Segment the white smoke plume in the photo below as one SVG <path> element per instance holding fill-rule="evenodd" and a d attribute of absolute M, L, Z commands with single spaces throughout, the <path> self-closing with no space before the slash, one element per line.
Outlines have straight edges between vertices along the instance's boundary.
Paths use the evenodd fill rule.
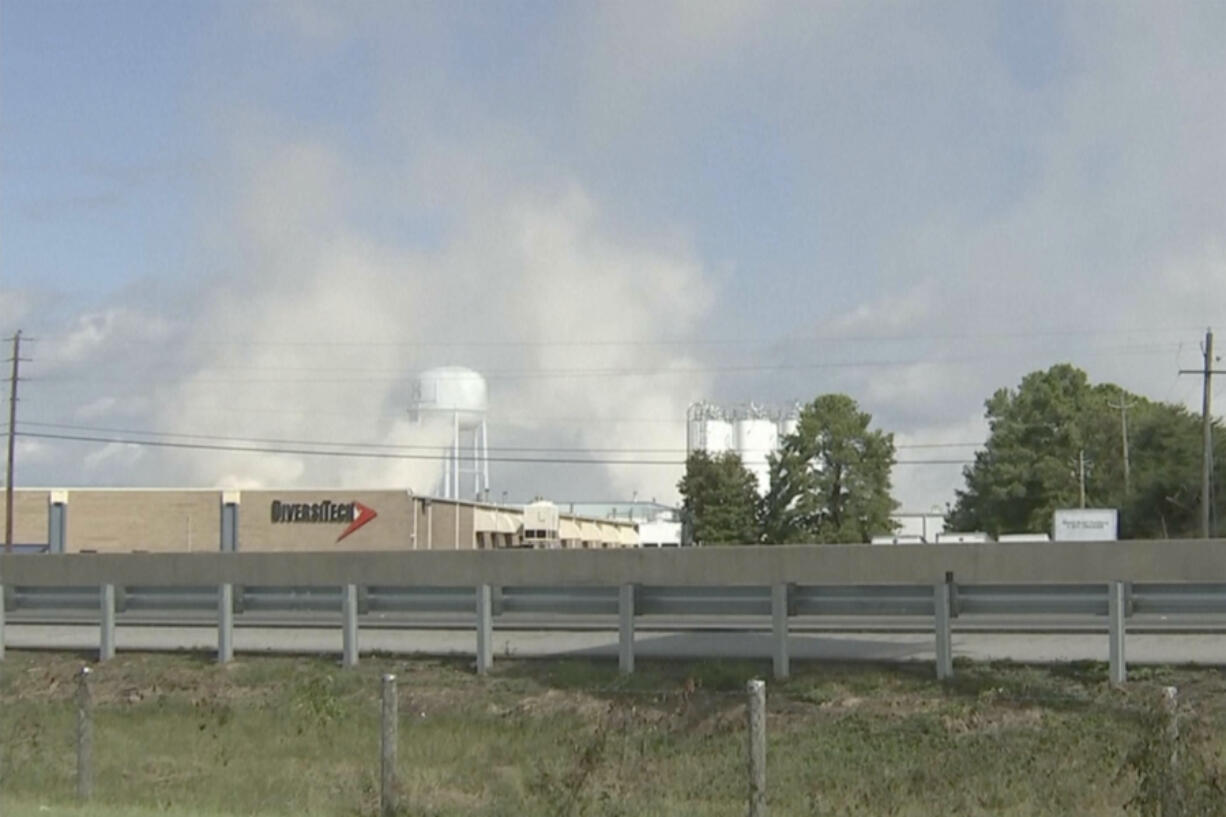
<path fill-rule="evenodd" d="M 150 387 L 121 379 L 72 408 L 75 421 L 99 425 L 147 420 L 156 431 L 227 440 L 267 441 L 268 447 L 303 448 L 308 441 L 335 442 L 343 451 L 374 442 L 411 456 L 438 456 L 451 442 L 449 421 L 408 419 L 414 374 L 434 365 L 458 363 L 490 372 L 490 447 L 535 446 L 558 449 L 528 456 L 563 459 L 587 456 L 567 449 L 672 449 L 660 459 L 680 460 L 685 405 L 707 387 L 702 374 L 656 377 L 652 371 L 691 367 L 693 362 L 652 341 L 684 336 L 703 315 L 710 300 L 700 266 L 683 247 L 634 245 L 609 234 L 598 206 L 576 183 L 482 198 L 481 206 L 465 212 L 451 239 L 428 253 L 372 237 L 345 216 L 359 190 L 360 171 L 341 154 L 322 145 L 273 144 L 264 159 L 246 158 L 261 169 L 243 180 L 235 193 L 239 206 L 212 231 L 232 237 L 231 271 L 199 280 L 189 308 L 179 315 L 152 316 L 129 311 L 92 319 L 57 343 L 56 356 L 66 366 L 99 355 L 134 326 L 156 326 L 140 337 L 174 336 L 164 349 L 148 344 Z M 97 482 L 112 479 L 234 487 L 287 486 L 404 487 L 419 492 L 434 491 L 443 467 L 439 459 L 367 459 L 199 450 L 167 451 L 109 445 L 88 455 L 83 467 Z M 566 491 L 566 498 L 672 496 L 681 468 L 494 463 L 495 489 L 517 497 Z M 676 417 L 678 423 L 616 425 L 602 422 L 632 417 Z"/>

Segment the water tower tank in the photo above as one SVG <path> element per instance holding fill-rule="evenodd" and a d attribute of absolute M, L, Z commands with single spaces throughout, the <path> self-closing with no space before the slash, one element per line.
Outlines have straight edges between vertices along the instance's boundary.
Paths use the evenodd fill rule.
<path fill-rule="evenodd" d="M 414 411 L 419 414 L 436 414 L 450 418 L 455 415 L 461 429 L 477 428 L 485 417 L 488 405 L 488 393 L 486 381 L 479 372 L 463 367 L 449 366 L 429 369 L 419 375 L 415 389 Z"/>

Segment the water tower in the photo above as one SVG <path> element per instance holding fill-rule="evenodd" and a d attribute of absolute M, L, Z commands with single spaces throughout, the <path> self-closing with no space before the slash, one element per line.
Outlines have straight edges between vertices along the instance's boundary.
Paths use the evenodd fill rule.
<path fill-rule="evenodd" d="M 411 413 L 415 420 L 451 425 L 451 443 L 446 453 L 441 495 L 449 499 L 460 499 L 462 481 L 473 486 L 473 498 L 481 500 L 489 491 L 488 441 L 486 419 L 488 400 L 487 383 L 480 373 L 467 368 L 450 366 L 429 369 L 420 374 L 414 387 L 414 401 Z"/>

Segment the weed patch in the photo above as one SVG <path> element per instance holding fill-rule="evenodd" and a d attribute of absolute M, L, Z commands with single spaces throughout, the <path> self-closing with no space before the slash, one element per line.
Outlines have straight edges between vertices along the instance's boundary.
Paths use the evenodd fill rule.
<path fill-rule="evenodd" d="M 398 675 L 400 721 L 399 774 L 406 814 L 438 817 L 524 815 L 696 815 L 706 817 L 743 814 L 746 799 L 744 682 L 762 669 L 753 662 L 641 663 L 636 675 L 621 678 L 607 661 L 501 661 L 489 677 L 475 677 L 467 662 L 376 657 L 345 671 L 331 658 L 250 657 L 224 668 L 196 656 L 126 654 L 94 668 L 96 799 L 85 811 L 73 803 L 73 679 L 80 656 L 10 652 L 0 667 L 0 739 L 5 771 L 0 787 L 7 814 L 98 814 L 107 817 L 259 815 L 374 815 L 378 804 L 379 675 Z M 1125 690 L 1112 688 L 1101 665 L 1040 666 L 959 664 L 956 680 L 941 685 L 914 667 L 801 663 L 787 683 L 768 683 L 768 797 L 773 815 L 1013 815 L 1224 814 L 1223 738 L 1226 733 L 1226 679 L 1221 672 L 1178 667 L 1143 670 Z M 1158 702 L 1160 684 L 1179 686 L 1181 706 L 1176 766 Z"/>

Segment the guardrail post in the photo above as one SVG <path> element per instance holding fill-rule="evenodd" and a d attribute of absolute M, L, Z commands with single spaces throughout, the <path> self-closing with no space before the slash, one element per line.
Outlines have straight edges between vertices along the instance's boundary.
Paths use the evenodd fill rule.
<path fill-rule="evenodd" d="M 48 509 L 48 553 L 66 553 L 66 535 L 68 491 L 52 491 L 49 496 Z"/>
<path fill-rule="evenodd" d="M 950 594 L 949 613 L 951 619 L 957 619 L 959 612 L 959 606 L 958 591 L 954 571 L 946 571 L 945 576 L 945 583 L 949 588 Z"/>
<path fill-rule="evenodd" d="M 755 679 L 748 682 L 747 686 L 748 754 L 748 773 L 749 777 L 748 798 L 748 817 L 766 817 L 766 730 L 765 685 L 763 681 Z"/>
<path fill-rule="evenodd" d="M 476 670 L 478 674 L 486 674 L 492 666 L 492 620 L 491 587 L 487 584 L 482 584 L 476 588 Z"/>
<path fill-rule="evenodd" d="M 76 791 L 78 799 L 86 802 L 92 797 L 93 785 L 92 762 L 92 736 L 93 731 L 92 714 L 92 697 L 90 687 L 90 669 L 84 666 L 78 673 L 76 702 L 77 706 L 76 721 L 76 756 L 77 764 Z"/>
<path fill-rule="evenodd" d="M 115 587 L 112 583 L 101 586 L 100 599 L 100 636 L 99 661 L 106 661 L 114 658 L 116 650 L 115 637 Z"/>
<path fill-rule="evenodd" d="M 398 700 L 395 674 L 384 674 L 382 678 L 380 790 L 380 814 L 384 817 L 393 817 L 398 807 L 397 774 L 398 722 Z"/>
<path fill-rule="evenodd" d="M 789 675 L 788 629 L 788 604 L 789 586 L 785 583 L 778 583 L 771 586 L 772 650 L 774 677 L 778 679 L 786 679 Z"/>
<path fill-rule="evenodd" d="M 0 602 L 0 661 L 3 661 L 5 656 L 5 605 Z M 3 584 L 0 584 L 0 600 L 2 600 L 7 589 Z"/>
<path fill-rule="evenodd" d="M 357 585 L 347 584 L 343 590 L 343 667 L 354 667 L 358 665 L 359 658 L 357 613 L 358 603 Z"/>
<path fill-rule="evenodd" d="M 934 584 L 934 623 L 935 645 L 936 675 L 939 680 L 947 680 L 953 677 L 951 625 L 950 618 L 950 585 L 944 582 Z"/>
<path fill-rule="evenodd" d="M 238 519 L 241 494 L 236 491 L 224 491 L 222 495 L 219 550 L 223 552 L 236 552 L 238 548 Z"/>
<path fill-rule="evenodd" d="M 228 663 L 233 660 L 233 584 L 226 583 L 219 586 L 218 599 L 218 662 L 223 663 Z"/>
<path fill-rule="evenodd" d="M 633 584 L 624 584 L 619 587 L 618 600 L 619 622 L 619 673 L 624 674 L 631 674 L 634 670 L 634 631 L 635 609 L 635 588 Z"/>
<path fill-rule="evenodd" d="M 1108 586 L 1109 646 L 1109 676 L 1112 684 L 1121 685 L 1126 682 L 1125 635 L 1126 630 L 1124 614 L 1125 612 L 1124 585 L 1123 581 L 1112 581 Z"/>

